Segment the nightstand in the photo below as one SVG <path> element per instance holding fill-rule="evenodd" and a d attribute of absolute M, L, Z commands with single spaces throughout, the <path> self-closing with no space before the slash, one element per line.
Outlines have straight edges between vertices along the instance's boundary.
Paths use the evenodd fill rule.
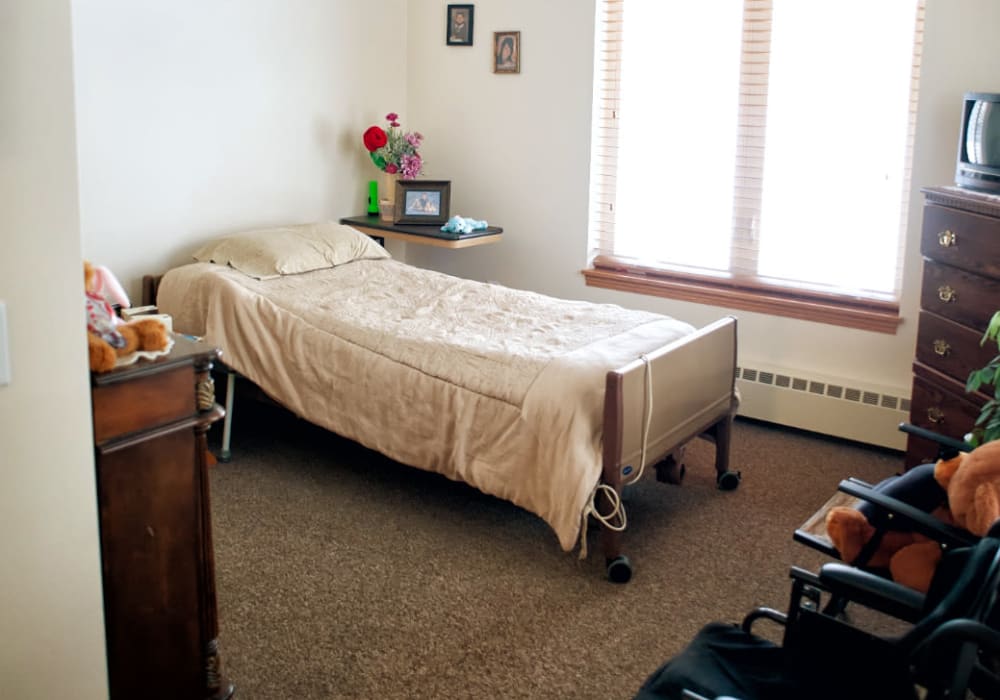
<path fill-rule="evenodd" d="M 110 698 L 225 700 L 233 694 L 233 686 L 222 676 L 218 645 L 218 630 L 206 439 L 207 429 L 225 413 L 215 402 L 209 371 L 220 352 L 208 345 L 178 335 L 169 354 L 91 376 L 94 435 Z"/>

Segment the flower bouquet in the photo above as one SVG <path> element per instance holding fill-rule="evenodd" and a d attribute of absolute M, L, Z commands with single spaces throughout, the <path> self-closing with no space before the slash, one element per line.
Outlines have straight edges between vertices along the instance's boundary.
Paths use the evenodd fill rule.
<path fill-rule="evenodd" d="M 363 141 L 373 163 L 382 171 L 391 175 L 397 175 L 403 179 L 414 179 L 423 172 L 423 162 L 418 152 L 423 136 L 418 132 L 402 132 L 397 113 L 390 113 L 385 116 L 390 125 L 385 130 L 378 126 L 371 126 L 363 133 Z"/>

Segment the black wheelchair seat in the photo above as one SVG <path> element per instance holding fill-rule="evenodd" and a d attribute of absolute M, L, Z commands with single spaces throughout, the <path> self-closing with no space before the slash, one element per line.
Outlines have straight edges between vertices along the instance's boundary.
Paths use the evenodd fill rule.
<path fill-rule="evenodd" d="M 648 677 L 635 697 L 640 700 L 699 698 L 739 698 L 743 700 L 780 700 L 793 699 L 907 700 L 963 697 L 967 689 L 984 698 L 1000 697 L 1000 677 L 994 663 L 1000 656 L 998 588 L 1000 584 L 1000 540 L 992 532 L 974 545 L 948 551 L 937 569 L 929 592 L 915 600 L 912 590 L 861 569 L 838 563 L 826 563 L 817 574 L 793 566 L 791 599 L 787 613 L 761 608 L 748 615 L 740 626 L 718 622 L 707 624 L 682 651 L 667 661 Z M 869 630 L 820 605 L 823 597 L 838 597 L 890 617 L 905 612 L 896 622 L 906 623 L 903 633 L 887 634 Z M 761 616 L 779 622 L 784 628 L 780 645 L 754 633 L 751 628 Z"/>

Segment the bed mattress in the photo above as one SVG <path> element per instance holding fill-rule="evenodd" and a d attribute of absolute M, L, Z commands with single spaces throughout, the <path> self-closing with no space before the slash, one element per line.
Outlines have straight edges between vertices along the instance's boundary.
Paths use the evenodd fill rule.
<path fill-rule="evenodd" d="M 662 315 L 626 309 L 616 305 L 564 300 L 492 284 L 475 282 L 387 260 L 360 260 L 329 269 L 259 281 L 221 264 L 195 263 L 170 270 L 162 279 L 156 300 L 161 311 L 172 316 L 175 331 L 203 337 L 222 351 L 222 360 L 299 416 L 408 465 L 437 472 L 514 503 L 538 515 L 552 527 L 563 550 L 572 550 L 580 535 L 581 515 L 600 476 L 605 375 L 608 371 L 694 331 L 690 325 Z"/>

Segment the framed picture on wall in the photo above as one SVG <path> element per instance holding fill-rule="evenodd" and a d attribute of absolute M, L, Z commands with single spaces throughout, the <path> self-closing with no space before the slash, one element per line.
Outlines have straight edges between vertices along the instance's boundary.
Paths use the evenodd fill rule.
<path fill-rule="evenodd" d="M 448 4 L 447 9 L 447 17 L 446 40 L 447 45 L 468 46 L 473 46 L 473 24 L 474 6 L 470 4 Z"/>
<path fill-rule="evenodd" d="M 396 185 L 396 193 L 394 223 L 401 224 L 445 224 L 449 218 L 450 194 L 450 181 L 434 180 L 399 180 Z"/>
<path fill-rule="evenodd" d="M 493 50 L 493 73 L 520 73 L 520 31 L 503 31 L 494 33 Z"/>

